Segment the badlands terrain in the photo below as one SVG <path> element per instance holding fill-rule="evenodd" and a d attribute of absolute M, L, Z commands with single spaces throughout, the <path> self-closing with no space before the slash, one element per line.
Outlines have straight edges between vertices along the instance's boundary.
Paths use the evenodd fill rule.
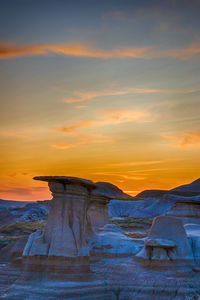
<path fill-rule="evenodd" d="M 40 176 L 33 179 L 47 182 L 52 193 L 52 200 L 33 202 L 25 202 L 0 200 L 0 299 L 7 299 L 125 299 L 147 299 L 158 299 L 191 300 L 200 299 L 200 179 L 188 184 L 173 189 L 169 191 L 153 190 L 144 191 L 135 197 L 131 197 L 112 184 L 101 182 L 95 183 L 91 181 L 79 178 L 60 176 Z"/>

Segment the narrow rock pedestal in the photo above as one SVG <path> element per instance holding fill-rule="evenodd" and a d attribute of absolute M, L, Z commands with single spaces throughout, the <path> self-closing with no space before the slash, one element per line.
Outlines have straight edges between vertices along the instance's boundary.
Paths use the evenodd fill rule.
<path fill-rule="evenodd" d="M 35 258 L 36 259 L 41 257 L 50 259 L 53 261 L 61 259 L 80 261 L 82 262 L 84 259 L 89 257 L 89 251 L 88 242 L 92 233 L 92 229 L 87 217 L 87 211 L 89 204 L 91 191 L 95 188 L 95 184 L 88 180 L 73 177 L 57 176 L 41 176 L 39 177 L 34 177 L 35 180 L 47 181 L 53 197 L 50 206 L 50 211 L 46 225 L 43 231 L 37 231 L 31 234 L 26 245 L 23 253 L 23 257 Z"/>

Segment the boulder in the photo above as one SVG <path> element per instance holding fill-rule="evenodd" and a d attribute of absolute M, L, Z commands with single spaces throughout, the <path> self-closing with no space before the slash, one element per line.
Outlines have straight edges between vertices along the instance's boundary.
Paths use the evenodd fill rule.
<path fill-rule="evenodd" d="M 173 217 L 165 216 L 156 217 L 153 221 L 153 223 L 148 235 L 148 237 L 143 248 L 137 255 L 137 257 L 142 258 L 148 260 L 166 260 L 164 261 L 173 260 L 171 261 L 178 260 L 192 260 L 194 257 L 189 243 L 187 237 L 186 233 L 181 220 L 177 218 Z"/>
<path fill-rule="evenodd" d="M 114 255 L 128 255 L 132 254 L 133 255 L 137 253 L 142 247 L 143 243 L 144 243 L 142 239 L 133 239 L 126 236 L 121 231 L 119 226 L 112 224 L 107 224 L 100 230 L 90 242 L 90 250 L 92 254 L 106 254 L 111 256 Z"/>

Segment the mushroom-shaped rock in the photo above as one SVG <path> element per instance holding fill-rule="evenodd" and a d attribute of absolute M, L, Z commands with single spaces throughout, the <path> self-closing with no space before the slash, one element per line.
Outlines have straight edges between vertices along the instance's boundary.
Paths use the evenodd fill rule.
<path fill-rule="evenodd" d="M 194 258 L 192 252 L 190 245 L 188 241 L 186 233 L 181 220 L 177 218 L 173 217 L 165 216 L 162 216 L 154 218 L 150 231 L 146 240 L 144 248 L 137 254 L 137 257 L 150 260 L 185 260 Z"/>
<path fill-rule="evenodd" d="M 88 241 L 92 232 L 90 224 L 87 218 L 87 211 L 89 204 L 91 191 L 95 188 L 95 184 L 91 181 L 79 178 L 62 176 L 42 176 L 33 178 L 36 180 L 47 181 L 53 197 L 52 201 L 50 203 L 50 212 L 47 221 L 47 223 L 43 231 L 37 231 L 30 236 L 24 250 L 23 256 L 28 257 L 38 256 L 53 257 L 85 257 L 89 255 Z"/>

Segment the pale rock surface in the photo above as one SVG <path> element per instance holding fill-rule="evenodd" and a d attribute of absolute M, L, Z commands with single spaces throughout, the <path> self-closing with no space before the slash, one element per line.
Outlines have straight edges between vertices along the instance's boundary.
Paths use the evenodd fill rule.
<path fill-rule="evenodd" d="M 137 253 L 142 247 L 144 242 L 143 239 L 133 239 L 126 236 L 121 231 L 119 226 L 112 224 L 106 224 L 99 232 L 90 242 L 90 249 L 91 253 L 105 254 L 116 255 L 133 255 Z"/>
<path fill-rule="evenodd" d="M 137 255 L 137 257 L 149 260 L 189 260 L 193 260 L 193 254 L 184 228 L 181 220 L 177 218 L 168 216 L 161 216 L 155 218 L 153 222 L 152 226 L 149 232 L 147 241 L 144 247 Z M 153 240 L 155 244 L 148 245 L 148 240 Z M 168 247 L 166 247 L 166 243 L 168 243 Z M 160 241 L 160 244 L 157 242 Z"/>
<path fill-rule="evenodd" d="M 40 176 L 33 179 L 39 180 L 48 181 L 50 190 L 52 191 L 53 198 L 50 204 L 50 211 L 46 225 L 43 231 L 39 230 L 31 235 L 24 250 L 23 256 L 26 257 L 42 256 L 49 257 L 67 257 L 71 258 L 78 257 L 85 257 L 89 256 L 89 252 L 88 243 L 92 230 L 87 217 L 87 211 L 89 204 L 91 190 L 95 188 L 95 184 L 93 182 L 83 179 L 73 177 L 57 176 Z"/>
<path fill-rule="evenodd" d="M 200 225 L 196 224 L 187 224 L 184 226 L 188 237 L 189 237 L 190 244 L 192 249 L 195 260 L 200 260 Z"/>

